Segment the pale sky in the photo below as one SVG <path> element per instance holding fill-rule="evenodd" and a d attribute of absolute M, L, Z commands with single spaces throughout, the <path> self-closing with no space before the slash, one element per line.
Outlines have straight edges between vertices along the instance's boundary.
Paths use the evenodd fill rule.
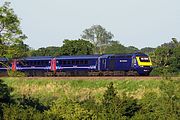
<path fill-rule="evenodd" d="M 31 47 L 35 49 L 42 47 L 53 46 L 61 46 L 64 39 L 77 39 L 81 38 L 82 31 L 87 28 L 91 27 L 93 25 L 100 25 L 104 27 L 108 31 L 114 34 L 114 40 L 118 40 L 122 44 L 126 46 L 134 46 L 139 48 L 148 47 L 156 47 L 161 44 L 166 42 L 170 42 L 172 37 L 174 37 L 180 40 L 180 0 L 8 0 L 11 2 L 11 6 L 15 12 L 21 20 L 21 27 L 23 31 L 29 38 L 24 42 Z M 0 5 L 2 5 L 5 0 L 1 0 Z"/>

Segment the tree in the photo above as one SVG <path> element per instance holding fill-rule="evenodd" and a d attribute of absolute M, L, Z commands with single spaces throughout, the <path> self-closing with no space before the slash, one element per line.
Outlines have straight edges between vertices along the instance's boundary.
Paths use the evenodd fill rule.
<path fill-rule="evenodd" d="M 134 99 L 129 97 L 124 94 L 123 95 L 120 99 L 120 97 L 118 97 L 117 92 L 113 85 L 113 82 L 112 82 L 108 85 L 107 89 L 104 94 L 103 97 L 102 103 L 103 105 L 104 106 L 106 119 L 126 119 L 130 118 L 135 115 L 135 113 L 139 111 L 140 110 L 140 106 L 137 104 L 137 100 Z"/>
<path fill-rule="evenodd" d="M 132 53 L 140 51 L 139 50 L 139 49 L 133 46 L 129 46 L 127 47 L 128 53 Z"/>
<path fill-rule="evenodd" d="M 6 57 L 11 58 L 19 58 L 28 56 L 28 52 L 29 52 L 31 48 L 26 44 L 22 43 L 24 42 L 19 42 L 19 43 L 11 45 L 10 47 L 9 45 L 9 50 L 7 51 L 9 51 L 7 55 L 6 56 Z"/>
<path fill-rule="evenodd" d="M 93 48 L 94 48 L 93 44 L 88 41 L 80 39 L 78 40 L 64 40 L 63 43 L 64 43 L 62 47 L 60 48 L 61 50 L 61 55 L 88 55 L 93 54 Z"/>
<path fill-rule="evenodd" d="M 144 53 L 148 54 L 155 51 L 155 48 L 147 47 L 145 47 L 140 50 L 143 54 Z"/>
<path fill-rule="evenodd" d="M 104 53 L 104 48 L 108 45 L 109 41 L 115 36 L 110 32 L 106 31 L 107 30 L 100 25 L 93 25 L 93 26 L 89 28 L 84 30 L 83 33 L 82 38 L 90 41 L 95 46 L 94 49 L 94 53 L 100 53 L 100 54 Z"/>
<path fill-rule="evenodd" d="M 121 44 L 117 41 L 111 41 L 109 45 L 106 47 L 105 52 L 107 54 L 122 54 L 127 53 L 127 48 Z"/>
<path fill-rule="evenodd" d="M 29 53 L 30 56 L 57 56 L 61 55 L 61 52 L 60 47 L 56 47 L 52 46 L 51 47 L 43 48 L 45 47 L 40 48 L 37 50 L 31 50 Z"/>
<path fill-rule="evenodd" d="M 152 60 L 154 64 L 157 68 L 154 70 L 158 70 L 156 71 L 163 74 L 171 73 L 175 73 L 180 71 L 180 42 L 178 42 L 174 37 L 171 42 L 162 44 L 161 46 L 157 47 L 152 55 Z"/>
<path fill-rule="evenodd" d="M 13 46 L 22 43 L 22 42 L 26 37 L 22 32 L 22 30 L 20 28 L 20 21 L 16 14 L 14 12 L 12 8 L 10 8 L 10 4 L 9 2 L 5 2 L 3 6 L 0 7 L 0 57 L 12 57 L 16 56 L 12 51 L 12 50 L 14 51 L 17 49 L 15 48 L 11 49 L 12 47 Z"/>

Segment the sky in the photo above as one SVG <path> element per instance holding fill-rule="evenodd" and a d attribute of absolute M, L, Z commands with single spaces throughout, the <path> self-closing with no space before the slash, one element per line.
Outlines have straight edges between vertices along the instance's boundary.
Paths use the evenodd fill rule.
<path fill-rule="evenodd" d="M 118 40 L 122 44 L 126 46 L 134 46 L 138 48 L 151 47 L 156 47 L 166 42 L 170 42 L 173 37 L 177 38 L 177 40 L 180 40 L 180 0 L 0 0 L 0 5 L 3 5 L 4 1 L 8 1 L 11 2 L 11 6 L 21 21 L 21 28 L 28 38 L 25 41 L 26 44 L 35 49 L 42 47 L 53 46 L 62 46 L 64 39 L 80 39 L 84 29 L 90 28 L 93 25 L 99 25 L 103 26 L 106 30 L 111 32 L 114 36 L 113 40 Z"/>

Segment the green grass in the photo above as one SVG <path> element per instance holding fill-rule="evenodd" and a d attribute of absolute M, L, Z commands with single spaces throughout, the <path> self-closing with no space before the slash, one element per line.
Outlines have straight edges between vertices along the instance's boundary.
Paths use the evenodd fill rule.
<path fill-rule="evenodd" d="M 91 78 L 87 80 L 79 79 L 81 80 L 73 79 L 73 78 L 69 80 L 58 80 L 58 78 L 15 78 L 11 77 L 13 78 L 1 78 L 8 86 L 13 88 L 13 90 L 12 95 L 18 97 L 24 95 L 28 95 L 33 97 L 38 98 L 43 101 L 48 101 L 66 97 L 72 99 L 78 99 L 82 100 L 88 98 L 89 96 L 90 95 L 94 97 L 98 101 L 102 98 L 103 94 L 106 89 L 107 85 L 111 82 L 113 82 L 116 89 L 118 93 L 119 96 L 123 93 L 125 93 L 136 98 L 142 98 L 144 94 L 148 92 L 153 91 L 158 93 L 161 92 L 159 88 L 161 83 L 162 79 L 158 80 L 159 79 L 146 79 L 146 78 L 139 80 L 135 80 L 132 78 L 128 78 L 120 80 L 113 79 L 113 80 L 109 79 L 103 80 L 101 78 L 96 80 L 96 79 L 91 80 Z M 175 87 L 176 87 L 180 86 L 180 81 L 176 79 Z"/>

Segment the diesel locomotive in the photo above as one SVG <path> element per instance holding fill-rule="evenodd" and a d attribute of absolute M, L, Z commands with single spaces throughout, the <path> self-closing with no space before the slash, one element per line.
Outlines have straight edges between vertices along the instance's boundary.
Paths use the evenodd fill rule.
<path fill-rule="evenodd" d="M 110 76 L 119 75 L 140 75 L 147 76 L 152 70 L 152 64 L 151 60 L 149 56 L 143 53 L 135 53 L 131 54 L 115 54 L 95 55 L 91 55 L 69 56 L 65 56 L 53 57 L 49 56 L 27 57 L 19 59 L 14 59 L 10 64 L 7 58 L 0 58 L 0 74 L 5 73 L 8 71 L 6 70 L 19 71 L 25 73 L 26 76 L 99 76 L 112 75 Z"/>

